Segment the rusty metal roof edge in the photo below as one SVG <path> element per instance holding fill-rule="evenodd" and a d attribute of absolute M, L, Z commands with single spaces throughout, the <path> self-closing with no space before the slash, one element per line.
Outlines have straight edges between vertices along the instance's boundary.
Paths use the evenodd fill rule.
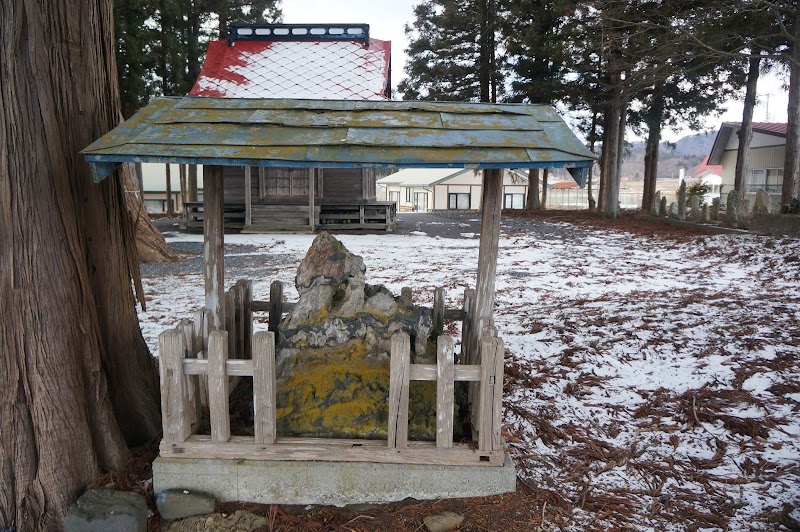
<path fill-rule="evenodd" d="M 109 175 L 118 164 L 128 162 L 134 163 L 193 164 L 231 166 L 249 166 L 307 168 L 436 168 L 482 169 L 540 168 L 589 168 L 594 161 L 552 161 L 530 162 L 472 163 L 455 162 L 451 163 L 371 163 L 281 160 L 275 159 L 244 159 L 200 157 L 135 156 L 131 155 L 105 155 L 86 153 L 85 157 L 95 170 L 95 181 L 100 181 Z"/>

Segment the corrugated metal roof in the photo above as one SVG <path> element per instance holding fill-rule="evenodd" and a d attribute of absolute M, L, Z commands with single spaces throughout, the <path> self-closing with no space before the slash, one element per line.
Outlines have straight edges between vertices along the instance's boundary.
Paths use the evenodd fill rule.
<path fill-rule="evenodd" d="M 708 162 L 715 166 L 720 165 L 724 151 L 732 134 L 741 128 L 741 122 L 724 122 L 720 127 L 709 155 Z M 757 122 L 752 122 L 753 131 L 761 133 L 786 138 L 788 123 Z"/>
<path fill-rule="evenodd" d="M 432 102 L 229 99 L 187 97 L 156 99 L 130 119 L 82 151 L 93 165 L 96 179 L 104 179 L 119 162 L 176 162 L 197 164 L 296 167 L 355 167 L 518 168 L 543 167 L 588 168 L 594 158 L 551 107 L 543 105 Z"/>
<path fill-rule="evenodd" d="M 698 167 L 695 168 L 691 173 L 692 176 L 695 177 L 704 172 L 720 176 L 722 175 L 722 165 L 712 165 L 708 164 L 709 160 L 709 156 L 706 156 Z"/>
<path fill-rule="evenodd" d="M 205 61 L 197 81 L 190 94 L 194 96 L 240 98 L 293 98 L 326 99 L 380 100 L 389 98 L 390 42 L 371 38 L 367 47 L 356 41 L 235 41 L 229 45 L 227 41 L 214 41 L 210 43 Z"/>
<path fill-rule="evenodd" d="M 409 168 L 404 169 L 382 178 L 376 181 L 381 184 L 401 184 L 404 186 L 431 186 L 440 182 L 457 176 L 467 171 L 472 172 L 472 169 L 438 168 Z"/>

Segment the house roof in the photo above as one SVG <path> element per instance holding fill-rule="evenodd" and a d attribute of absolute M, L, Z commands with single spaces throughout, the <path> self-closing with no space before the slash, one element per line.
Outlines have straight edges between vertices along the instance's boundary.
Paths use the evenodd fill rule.
<path fill-rule="evenodd" d="M 582 178 L 595 157 L 578 139 L 552 107 L 546 105 L 392 101 L 363 101 L 163 97 L 154 100 L 131 118 L 87 147 L 83 152 L 92 165 L 95 180 L 103 180 L 122 162 L 166 162 L 236 166 L 315 167 L 371 167 L 500 168 L 567 167 L 577 180 Z"/>
<path fill-rule="evenodd" d="M 257 41 L 243 40 L 211 42 L 198 80 L 190 92 L 191 96 L 238 98 L 291 98 L 373 100 L 389 99 L 391 91 L 389 80 L 391 49 L 391 42 L 370 38 L 367 46 L 362 42 L 350 40 L 326 41 Z"/>
<path fill-rule="evenodd" d="M 466 172 L 472 172 L 472 169 L 456 168 L 407 168 L 386 176 L 378 180 L 377 183 L 382 184 L 399 184 L 403 186 L 432 186 L 460 175 Z"/>
<path fill-rule="evenodd" d="M 720 176 L 722 175 L 722 165 L 712 165 L 708 164 L 710 154 L 703 159 L 700 165 L 691 172 L 691 176 L 696 177 L 700 176 L 702 174 L 706 174 L 708 173 Z"/>
<path fill-rule="evenodd" d="M 714 141 L 708 160 L 713 165 L 720 165 L 723 153 L 732 134 L 741 128 L 741 122 L 724 122 L 721 126 Z M 753 122 L 753 131 L 759 133 L 782 138 L 786 137 L 787 123 Z"/>

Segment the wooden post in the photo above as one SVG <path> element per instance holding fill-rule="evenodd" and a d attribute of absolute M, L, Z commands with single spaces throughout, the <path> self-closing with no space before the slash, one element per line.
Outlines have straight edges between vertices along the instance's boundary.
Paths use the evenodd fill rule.
<path fill-rule="evenodd" d="M 282 316 L 283 294 L 283 286 L 281 282 L 277 280 L 272 282 L 270 289 L 270 296 L 269 303 L 270 307 L 269 314 L 269 321 L 268 330 L 276 333 L 276 339 L 279 326 Z"/>
<path fill-rule="evenodd" d="M 503 358 L 504 354 L 504 346 L 501 339 L 487 334 L 481 340 L 481 363 L 479 435 L 478 441 L 479 449 L 487 451 L 498 450 L 502 447 L 501 431 L 502 419 Z"/>
<path fill-rule="evenodd" d="M 252 226 L 252 187 L 251 166 L 245 166 L 244 169 L 245 214 L 245 228 Z"/>
<path fill-rule="evenodd" d="M 391 339 L 390 368 L 390 378 L 388 428 L 388 448 L 406 448 L 408 440 L 409 373 L 410 357 L 410 339 L 408 333 L 395 333 Z"/>
<path fill-rule="evenodd" d="M 483 187 L 480 243 L 475 298 L 475 319 L 473 323 L 479 324 L 481 319 L 488 319 L 492 317 L 495 295 L 495 282 L 500 231 L 502 200 L 502 171 L 497 169 L 486 169 L 483 175 Z M 478 334 L 482 331 L 476 326 L 473 330 L 473 334 Z M 476 342 L 470 345 L 477 345 Z"/>
<path fill-rule="evenodd" d="M 252 344 L 253 368 L 254 426 L 256 443 L 273 444 L 276 438 L 276 385 L 275 362 L 275 338 L 272 332 L 259 331 L 253 337 Z"/>
<path fill-rule="evenodd" d="M 216 330 L 211 332 L 209 336 L 208 367 L 209 399 L 211 432 L 212 442 L 218 443 L 227 442 L 230 438 L 228 378 L 226 372 L 226 364 L 228 357 L 227 350 L 228 346 L 227 331 Z"/>
<path fill-rule="evenodd" d="M 224 208 L 222 167 L 218 166 L 206 165 L 204 169 L 204 238 L 205 260 L 205 306 L 208 311 L 208 331 L 223 329 L 225 323 L 224 286 L 224 220 Z"/>
<path fill-rule="evenodd" d="M 481 230 L 478 265 L 474 305 L 469 329 L 470 333 L 468 345 L 470 359 L 469 363 L 474 364 L 482 363 L 481 356 L 481 339 L 484 327 L 490 324 L 495 300 L 495 282 L 500 231 L 502 200 L 502 170 L 488 169 L 483 171 L 483 184 L 481 208 Z M 484 437 L 480 432 L 482 428 L 478 411 L 481 403 L 480 390 L 475 385 L 471 386 L 469 401 L 471 406 L 473 439 Z"/>
<path fill-rule="evenodd" d="M 453 443 L 454 379 L 455 375 L 454 360 L 454 345 L 453 338 L 448 335 L 440 335 L 437 341 L 437 403 L 436 442 L 438 448 L 451 448 Z"/>
<path fill-rule="evenodd" d="M 186 376 L 188 400 L 189 401 L 191 417 L 190 423 L 193 424 L 199 422 L 201 411 L 201 404 L 199 396 L 199 375 Z M 183 336 L 184 353 L 182 358 L 196 358 L 197 351 L 194 350 L 195 341 L 194 334 L 194 323 L 190 320 L 184 319 L 179 321 L 177 329 Z"/>
<path fill-rule="evenodd" d="M 435 289 L 434 296 L 432 314 L 432 325 L 431 336 L 438 336 L 443 333 L 444 323 L 445 295 L 445 291 L 443 287 L 439 287 Z"/>
<path fill-rule="evenodd" d="M 315 226 L 315 213 L 314 215 L 315 207 L 314 197 L 315 193 L 315 179 L 316 171 L 314 168 L 310 168 L 308 172 L 308 187 L 307 187 L 309 198 L 309 222 L 310 230 L 314 232 Z"/>
<path fill-rule="evenodd" d="M 161 391 L 161 400 L 163 435 L 165 441 L 171 443 L 180 443 L 185 441 L 191 433 L 191 411 L 189 403 L 186 377 L 183 372 L 184 342 L 182 333 L 177 330 L 166 330 L 159 335 L 159 347 Z"/>

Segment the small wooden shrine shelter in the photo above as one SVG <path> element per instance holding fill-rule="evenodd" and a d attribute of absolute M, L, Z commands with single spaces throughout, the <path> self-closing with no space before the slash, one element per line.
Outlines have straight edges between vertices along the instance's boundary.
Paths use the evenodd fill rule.
<path fill-rule="evenodd" d="M 434 102 L 224 99 L 187 97 L 160 98 L 83 150 L 97 182 L 109 176 L 120 163 L 137 162 L 204 164 L 205 309 L 193 322 L 186 321 L 159 336 L 164 434 L 159 454 L 195 468 L 205 460 L 231 460 L 231 468 L 242 461 L 327 463 L 414 466 L 414 470 L 389 474 L 373 491 L 387 488 L 386 497 L 398 497 L 387 485 L 417 474 L 420 465 L 484 468 L 503 465 L 506 459 L 500 428 L 501 423 L 504 346 L 492 324 L 502 199 L 502 168 L 566 168 L 581 185 L 594 158 L 551 107 L 542 105 Z M 227 166 L 302 168 L 310 173 L 319 168 L 361 168 L 464 167 L 484 170 L 482 221 L 476 287 L 466 291 L 463 309 L 445 309 L 442 289 L 434 297 L 434 325 L 448 319 L 464 320 L 462 348 L 456 364 L 452 337 L 438 336 L 438 364 L 409 364 L 409 337 L 398 332 L 392 340 L 387 441 L 286 438 L 276 436 L 275 333 L 288 304 L 283 303 L 280 286 L 273 285 L 269 302 L 252 301 L 250 284 L 240 281 L 226 295 L 223 248 L 223 168 Z M 408 442 L 408 389 L 410 380 L 437 380 L 437 442 Z M 229 379 L 238 375 L 254 378 L 255 436 L 231 436 L 228 407 Z M 472 444 L 453 443 L 453 381 L 469 381 L 474 430 Z M 240 480 L 237 490 L 218 497 L 280 503 L 287 486 L 279 486 L 269 495 L 248 496 Z M 206 400 L 210 411 L 211 434 L 194 434 L 200 402 Z M 251 334 L 253 312 L 269 311 L 270 330 Z M 311 501 L 295 486 L 293 502 Z M 323 497 L 316 502 L 352 502 L 358 498 L 332 499 Z M 200 487 L 215 492 L 207 474 Z M 267 482 L 274 474 L 262 474 L 257 482 Z M 434 484 L 441 471 L 420 485 Z M 156 490 L 167 487 L 157 474 Z M 461 496 L 481 494 L 461 489 Z M 375 475 L 374 469 L 365 475 L 366 482 Z M 433 498 L 445 492 L 433 490 Z"/>
<path fill-rule="evenodd" d="M 390 100 L 391 42 L 371 37 L 369 24 L 233 24 L 226 39 L 210 42 L 201 72 L 189 96 L 224 98 L 356 100 Z M 325 229 L 393 229 L 396 222 L 396 204 L 376 199 L 376 170 L 369 167 L 316 168 L 310 173 L 307 168 L 226 166 L 222 169 L 227 228 L 241 228 L 243 232 L 307 231 L 323 225 Z M 204 215 L 202 203 L 191 203 L 185 209 L 183 225 L 187 228 L 202 228 Z M 213 112 L 214 102 L 207 108 Z"/>

